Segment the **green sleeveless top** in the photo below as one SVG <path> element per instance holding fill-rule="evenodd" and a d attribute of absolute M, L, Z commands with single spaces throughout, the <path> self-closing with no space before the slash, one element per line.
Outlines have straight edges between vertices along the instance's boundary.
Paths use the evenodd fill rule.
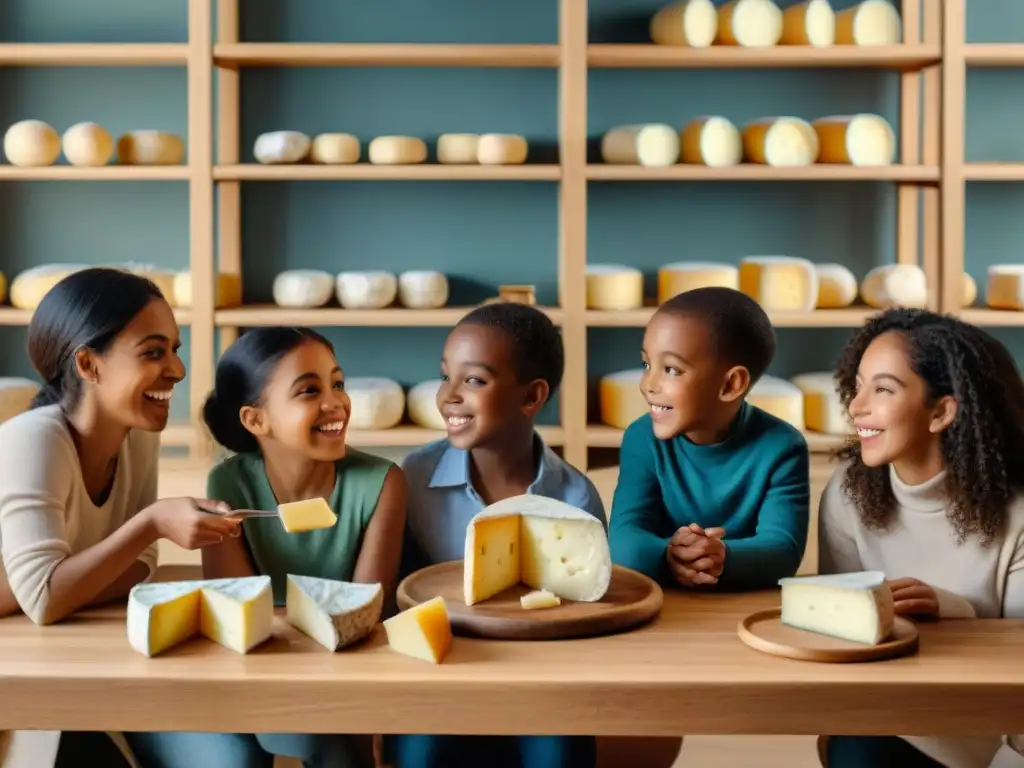
<path fill-rule="evenodd" d="M 394 463 L 349 447 L 345 457 L 337 462 L 337 479 L 328 503 L 338 517 L 338 523 L 330 528 L 294 534 L 287 533 L 278 518 L 255 518 L 246 520 L 242 523 L 244 538 L 256 570 L 271 577 L 275 604 L 285 605 L 287 574 L 351 581 L 365 532 L 374 513 L 387 474 Z M 278 503 L 265 472 L 262 456 L 257 454 L 239 454 L 226 459 L 211 470 L 207 483 L 207 498 L 225 502 L 237 509 L 277 509 Z"/>

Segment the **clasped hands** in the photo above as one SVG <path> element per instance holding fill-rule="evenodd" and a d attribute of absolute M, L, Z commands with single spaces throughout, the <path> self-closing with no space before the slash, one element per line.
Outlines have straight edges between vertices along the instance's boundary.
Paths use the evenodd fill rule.
<path fill-rule="evenodd" d="M 666 549 L 666 557 L 668 565 L 675 579 L 682 585 L 687 587 L 716 585 L 723 570 L 726 548 L 721 540 L 725 533 L 725 528 L 703 528 L 695 523 L 679 528 L 672 537 Z"/>
<path fill-rule="evenodd" d="M 939 618 L 939 601 L 934 589 L 927 584 L 917 579 L 911 578 L 899 578 L 887 581 L 893 597 L 895 613 L 899 615 L 910 615 L 931 618 Z"/>

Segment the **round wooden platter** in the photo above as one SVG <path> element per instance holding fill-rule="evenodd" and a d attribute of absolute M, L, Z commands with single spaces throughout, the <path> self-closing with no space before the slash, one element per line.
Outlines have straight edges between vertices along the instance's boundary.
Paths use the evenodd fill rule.
<path fill-rule="evenodd" d="M 874 645 L 852 642 L 784 625 L 781 621 L 781 609 L 775 608 L 753 613 L 742 620 L 738 628 L 739 637 L 747 645 L 764 653 L 792 659 L 831 663 L 846 663 L 884 660 L 917 652 L 919 643 L 919 636 L 916 624 L 902 617 L 896 617 L 893 636 L 890 640 Z"/>
<path fill-rule="evenodd" d="M 521 607 L 520 597 L 532 590 L 524 585 L 517 585 L 487 600 L 468 607 L 463 598 L 463 560 L 433 565 L 411 574 L 402 581 L 397 590 L 397 603 L 404 610 L 441 595 L 445 600 L 453 632 L 458 635 L 505 640 L 557 640 L 607 635 L 638 627 L 654 619 L 660 611 L 663 603 L 663 591 L 657 583 L 638 572 L 618 566 L 613 566 L 611 585 L 601 601 L 591 603 L 562 600 L 561 605 L 551 608 L 526 610 Z"/>

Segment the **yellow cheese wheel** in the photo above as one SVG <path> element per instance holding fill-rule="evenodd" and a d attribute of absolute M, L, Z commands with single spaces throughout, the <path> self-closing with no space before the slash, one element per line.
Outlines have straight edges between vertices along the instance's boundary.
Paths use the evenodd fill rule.
<path fill-rule="evenodd" d="M 64 156 L 71 165 L 96 167 L 107 165 L 114 152 L 114 142 L 109 132 L 100 125 L 90 122 L 83 122 L 71 126 L 64 134 L 62 138 L 62 144 Z"/>
<path fill-rule="evenodd" d="M 644 373 L 643 369 L 630 369 L 607 374 L 599 379 L 599 395 L 600 417 L 603 424 L 624 430 L 634 421 L 649 412 L 649 405 L 640 390 L 640 383 Z"/>
<path fill-rule="evenodd" d="M 812 372 L 795 376 L 791 381 L 803 393 L 804 421 L 807 429 L 827 434 L 840 435 L 853 434 L 854 430 L 847 410 L 843 407 L 838 394 L 836 382 L 831 372 Z"/>
<path fill-rule="evenodd" d="M 659 45 L 682 46 L 697 48 L 706 48 L 712 45 L 717 34 L 718 22 L 717 12 L 713 0 L 681 0 L 664 6 L 652 16 L 650 27 L 650 35 L 653 42 Z"/>
<path fill-rule="evenodd" d="M 731 0 L 718 7 L 718 28 L 715 44 L 759 48 L 772 47 L 778 44 L 781 38 L 783 29 L 783 15 L 778 6 L 771 0 Z"/>
<path fill-rule="evenodd" d="M 865 277 L 861 284 L 860 294 L 865 303 L 874 308 L 887 308 L 896 306 L 923 308 L 927 305 L 928 292 L 926 277 L 922 269 L 916 264 L 889 264 L 872 269 Z"/>
<path fill-rule="evenodd" d="M 883 117 L 873 114 L 858 114 L 852 115 L 823 117 L 813 121 L 812 125 L 817 135 L 820 149 L 818 159 L 819 163 L 844 164 L 859 166 L 879 166 L 890 165 L 895 162 L 897 146 L 896 136 L 891 126 Z"/>
<path fill-rule="evenodd" d="M 742 138 L 736 126 L 724 116 L 705 116 L 692 121 L 683 128 L 680 137 L 680 158 L 683 163 L 705 165 L 709 167 L 730 167 L 738 165 L 742 161 L 743 153 Z"/>
<path fill-rule="evenodd" d="M 640 165 L 646 167 L 663 167 L 672 165 L 678 162 L 680 153 L 680 133 L 669 124 L 653 123 L 621 126 L 611 129 L 602 136 L 601 151 L 602 160 L 608 164 L 623 164 Z"/>
<path fill-rule="evenodd" d="M 22 120 L 10 126 L 4 136 L 3 149 L 8 162 L 15 166 L 24 167 L 38 167 L 49 166 L 56 162 L 61 152 L 61 138 L 50 125 L 40 120 Z"/>
<path fill-rule="evenodd" d="M 961 307 L 967 307 L 973 305 L 978 296 L 977 284 L 971 275 L 965 272 L 963 276 L 964 281 L 963 288 L 963 293 L 961 301 Z"/>
<path fill-rule="evenodd" d="M 185 158 L 185 145 L 181 138 L 171 133 L 154 130 L 136 130 L 120 136 L 117 142 L 118 163 L 124 165 L 181 165 Z"/>
<path fill-rule="evenodd" d="M 992 265 L 988 271 L 988 280 L 986 294 L 986 305 L 994 309 L 1024 311 L 1024 265 L 1019 264 Z"/>
<path fill-rule="evenodd" d="M 240 276 L 226 273 L 218 273 L 216 277 L 215 298 L 215 308 L 228 308 L 240 306 L 242 302 L 242 286 Z M 188 308 L 192 306 L 192 299 L 193 295 L 191 274 L 187 271 L 176 273 L 173 284 L 174 305 L 181 308 Z"/>
<path fill-rule="evenodd" d="M 844 45 L 876 46 L 900 44 L 901 39 L 901 21 L 899 13 L 894 4 L 886 0 L 862 0 L 862 2 L 836 13 L 835 28 L 835 40 L 837 44 Z"/>
<path fill-rule="evenodd" d="M 777 167 L 802 167 L 815 163 L 819 154 L 819 144 L 817 135 L 813 127 L 805 120 L 795 117 L 768 117 L 753 121 L 744 127 L 742 133 L 744 157 L 749 162 Z"/>
<path fill-rule="evenodd" d="M 622 311 L 643 307 L 643 273 L 638 269 L 622 265 L 608 264 L 588 264 L 586 268 L 586 304 L 588 309 Z"/>
<path fill-rule="evenodd" d="M 480 139 L 479 134 L 463 133 L 452 133 L 439 135 L 436 145 L 437 161 L 442 164 L 476 164 Z"/>
<path fill-rule="evenodd" d="M 773 415 L 800 430 L 805 428 L 803 392 L 794 384 L 784 379 L 765 374 L 751 387 L 747 397 L 749 403 Z"/>
<path fill-rule="evenodd" d="M 309 158 L 313 163 L 338 165 L 358 163 L 361 155 L 361 145 L 359 139 L 354 135 L 346 133 L 326 133 L 315 136 L 311 143 L 309 154 Z"/>
<path fill-rule="evenodd" d="M 804 45 L 816 47 L 827 47 L 833 45 L 835 38 L 835 14 L 828 0 L 805 0 L 789 7 L 783 13 L 783 28 L 780 45 Z"/>
<path fill-rule="evenodd" d="M 820 309 L 833 309 L 847 307 L 855 301 L 858 293 L 858 284 L 855 276 L 848 268 L 843 265 L 835 263 L 814 264 L 818 279 L 818 297 L 816 307 Z"/>
<path fill-rule="evenodd" d="M 663 265 L 658 272 L 658 303 L 662 304 L 672 297 L 689 290 L 706 287 L 723 287 L 738 289 L 738 269 L 733 265 L 710 262 L 681 262 Z"/>
<path fill-rule="evenodd" d="M 786 256 L 750 256 L 742 258 L 739 265 L 739 290 L 754 299 L 767 311 L 792 312 L 810 312 L 816 307 L 818 296 L 818 277 L 813 263 L 806 259 Z"/>
<path fill-rule="evenodd" d="M 3 272 L 0 272 L 0 304 L 7 300 L 7 296 L 8 284 L 6 276 Z"/>
<path fill-rule="evenodd" d="M 512 165 L 525 163 L 528 155 L 528 142 L 522 135 L 489 133 L 481 135 L 477 147 L 477 162 L 482 165 Z"/>
<path fill-rule="evenodd" d="M 70 274 L 87 268 L 87 265 L 75 264 L 58 263 L 41 265 L 27 269 L 16 275 L 10 286 L 10 298 L 13 306 L 20 309 L 35 310 L 46 294 L 58 283 Z"/>

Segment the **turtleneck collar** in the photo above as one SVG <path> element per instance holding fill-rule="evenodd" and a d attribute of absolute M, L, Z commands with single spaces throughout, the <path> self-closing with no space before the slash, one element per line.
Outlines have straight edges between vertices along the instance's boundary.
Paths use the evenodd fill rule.
<path fill-rule="evenodd" d="M 945 487 L 946 471 L 944 470 L 929 480 L 921 484 L 912 486 L 905 483 L 898 476 L 894 467 L 890 463 L 889 468 L 890 482 L 896 500 L 899 506 L 910 511 L 927 513 L 934 512 L 945 512 L 949 505 L 949 500 Z"/>

